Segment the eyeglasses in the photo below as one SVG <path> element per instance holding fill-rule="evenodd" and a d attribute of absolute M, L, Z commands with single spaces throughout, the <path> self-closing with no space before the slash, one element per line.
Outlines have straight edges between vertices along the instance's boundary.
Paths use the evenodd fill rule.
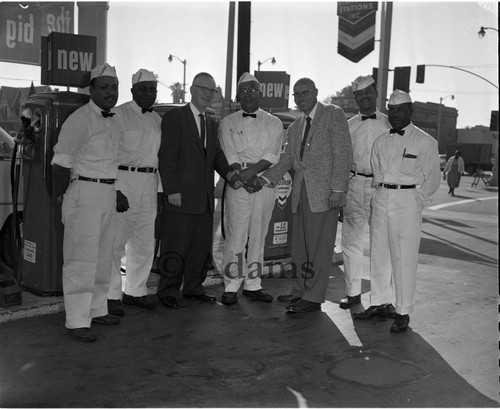
<path fill-rule="evenodd" d="M 212 95 L 217 94 L 217 89 L 209 88 L 207 87 L 194 84 L 192 85 L 195 87 L 196 87 L 200 88 L 203 93 L 210 93 Z"/>
<path fill-rule="evenodd" d="M 240 95 L 244 95 L 249 94 L 253 95 L 257 94 L 260 90 L 261 89 L 251 88 L 242 88 L 238 90 L 238 92 Z"/>
<path fill-rule="evenodd" d="M 395 113 L 402 113 L 406 111 L 411 109 L 412 108 L 407 106 L 405 107 L 388 107 L 388 112 Z"/>
<path fill-rule="evenodd" d="M 305 98 L 310 94 L 310 90 L 304 90 L 304 91 L 291 94 L 295 97 L 293 98 L 297 98 L 300 97 Z"/>

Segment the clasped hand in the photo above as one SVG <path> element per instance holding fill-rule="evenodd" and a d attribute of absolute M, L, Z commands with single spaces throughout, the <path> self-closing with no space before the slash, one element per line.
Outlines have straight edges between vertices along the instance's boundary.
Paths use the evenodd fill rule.
<path fill-rule="evenodd" d="M 260 191 L 267 183 L 265 179 L 256 175 L 251 175 L 247 169 L 240 171 L 236 169 L 228 173 L 227 180 L 231 188 L 236 190 L 242 187 L 249 193 L 254 193 Z"/>

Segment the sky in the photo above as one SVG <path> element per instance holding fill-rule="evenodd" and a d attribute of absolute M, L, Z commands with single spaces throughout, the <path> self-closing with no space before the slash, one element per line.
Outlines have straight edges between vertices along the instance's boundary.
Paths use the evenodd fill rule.
<path fill-rule="evenodd" d="M 410 94 L 414 101 L 442 103 L 458 110 L 457 128 L 489 124 L 491 110 L 498 110 L 498 88 L 471 74 L 450 68 L 427 66 L 423 85 L 415 83 L 416 65 L 423 64 L 453 66 L 472 72 L 498 85 L 498 32 L 487 30 L 484 38 L 480 39 L 477 34 L 481 26 L 498 28 L 498 2 L 418 2 L 394 1 L 393 8 L 389 69 L 399 66 L 411 66 Z M 187 90 L 195 74 L 202 71 L 212 73 L 218 85 L 225 89 L 229 2 L 161 1 L 154 2 L 110 1 L 108 15 L 108 46 L 107 61 L 116 68 L 120 83 L 119 103 L 130 100 L 131 75 L 141 68 L 152 70 L 159 77 L 158 102 L 173 102 L 168 85 L 183 81 L 183 64 L 176 59 L 168 61 L 170 53 L 185 61 Z M 290 76 L 290 85 L 303 76 L 314 80 L 319 91 L 319 99 L 323 100 L 350 84 L 357 76 L 370 74 L 379 63 L 379 42 L 375 41 L 375 50 L 356 64 L 337 53 L 338 31 L 337 3 L 330 1 L 260 1 L 251 2 L 251 19 L 250 72 L 257 70 L 257 61 L 275 57 L 276 65 L 267 60 L 261 67 L 262 71 L 286 71 Z M 0 85 L 25 86 L 40 84 L 40 67 L 0 62 Z M 380 38 L 381 2 L 376 20 L 375 40 Z M 236 45 L 234 45 L 233 94 L 236 81 Z M 392 90 L 393 75 L 389 72 L 388 95 Z M 288 105 L 293 108 L 293 97 Z"/>

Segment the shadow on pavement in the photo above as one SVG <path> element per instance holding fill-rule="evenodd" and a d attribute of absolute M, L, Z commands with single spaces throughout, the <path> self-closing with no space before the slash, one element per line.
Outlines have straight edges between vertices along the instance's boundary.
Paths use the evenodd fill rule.
<path fill-rule="evenodd" d="M 497 403 L 481 394 L 456 373 L 427 342 L 411 330 L 404 334 L 390 334 L 391 321 L 352 322 L 348 310 L 336 323 L 325 311 L 301 315 L 284 313 L 284 305 L 276 301 L 270 304 L 249 301 L 239 294 L 238 303 L 229 307 L 180 299 L 181 310 L 168 310 L 159 304 L 153 312 L 125 306 L 126 314 L 119 326 L 93 326 L 99 341 L 90 344 L 75 342 L 64 330 L 64 314 L 34 317 L 3 324 L 0 328 L 2 342 L 0 376 L 0 407 L 298 407 L 298 401 L 293 390 L 305 399 L 310 407 L 499 407 Z M 334 266 L 327 299 L 332 303 L 338 303 L 343 287 L 342 271 Z M 263 279 L 263 287 L 275 296 L 289 292 L 290 278 Z M 363 346 L 351 346 L 338 327 L 352 324 Z M 222 285 L 209 290 L 220 298 L 223 291 Z"/>

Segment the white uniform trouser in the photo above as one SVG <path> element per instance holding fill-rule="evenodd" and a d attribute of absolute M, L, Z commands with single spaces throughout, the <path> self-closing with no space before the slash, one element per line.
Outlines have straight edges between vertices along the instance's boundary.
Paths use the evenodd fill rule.
<path fill-rule="evenodd" d="M 114 215 L 116 211 L 116 192 L 115 185 L 76 180 L 69 185 L 64 197 L 62 208 L 62 219 L 64 226 L 63 257 L 62 278 L 66 319 L 66 328 L 71 328 L 91 327 L 91 318 L 108 315 L 107 302 L 107 296 L 110 280 L 114 238 Z"/>
<path fill-rule="evenodd" d="M 350 178 L 347 196 L 347 202 L 343 212 L 344 217 L 342 227 L 342 245 L 346 290 L 347 296 L 355 296 L 361 294 L 361 285 L 363 273 L 363 249 L 362 242 L 364 237 L 365 231 L 369 225 L 371 213 L 371 201 L 375 188 L 372 186 L 373 178 L 369 178 L 359 175 L 355 175 Z"/>
<path fill-rule="evenodd" d="M 276 198 L 276 188 L 263 187 L 260 191 L 250 194 L 243 188 L 235 190 L 231 188 L 227 189 L 226 201 L 225 228 L 226 234 L 224 246 L 223 261 L 225 292 L 237 292 L 244 280 L 243 289 L 251 291 L 261 290 L 261 274 L 263 267 L 264 249 L 265 241 Z M 248 241 L 248 250 L 245 249 Z"/>
<path fill-rule="evenodd" d="M 391 274 L 390 269 L 386 268 L 387 260 L 390 260 L 395 290 L 395 306 L 397 314 L 409 314 L 413 312 L 416 287 L 416 277 L 421 228 L 421 207 L 419 202 L 417 189 L 392 190 L 380 187 L 376 189 L 372 199 L 372 214 L 370 226 L 371 248 L 370 264 L 371 272 L 371 305 L 380 305 L 389 302 Z"/>
<path fill-rule="evenodd" d="M 126 212 L 116 213 L 116 233 L 111 281 L 108 299 L 122 299 L 122 282 L 120 270 L 122 256 L 126 254 L 126 275 L 125 294 L 135 297 L 140 297 L 148 294 L 146 285 L 154 259 L 154 249 L 155 245 L 154 238 L 155 220 L 157 213 L 158 174 L 154 173 L 124 171 L 120 170 L 119 176 L 121 192 L 127 197 L 130 207 Z"/>

